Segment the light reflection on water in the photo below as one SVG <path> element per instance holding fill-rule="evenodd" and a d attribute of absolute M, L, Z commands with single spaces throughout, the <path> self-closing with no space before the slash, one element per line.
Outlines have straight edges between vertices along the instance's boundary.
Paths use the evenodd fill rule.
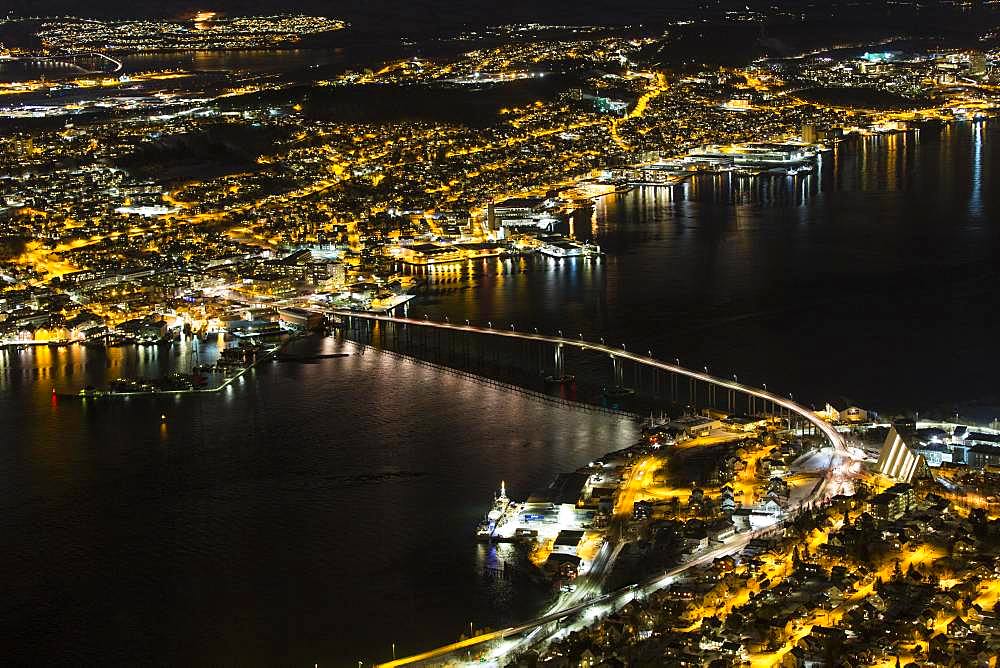
<path fill-rule="evenodd" d="M 502 478 L 517 498 L 546 485 L 555 472 L 571 469 L 637 438 L 637 424 L 530 400 L 422 365 L 356 349 L 328 338 L 300 343 L 327 352 L 346 350 L 354 355 L 310 364 L 266 363 L 220 394 L 191 397 L 140 397 L 119 401 L 53 399 L 50 391 L 127 370 L 158 370 L 163 351 L 44 349 L 6 355 L 0 402 L 0 470 L 6 483 L 0 506 L 0 530 L 7 538 L 0 565 L 8 606 L 0 611 L 0 622 L 17 644 L 0 643 L 6 657 L 46 656 L 46 663 L 149 662 L 266 665 L 283 662 L 348 665 L 355 659 L 386 659 L 393 641 L 399 653 L 458 638 L 471 620 L 476 628 L 504 625 L 526 618 L 543 605 L 547 592 L 519 576 L 509 579 L 484 574 L 485 567 L 518 562 L 512 547 L 491 550 L 474 542 L 475 527 Z"/>
<path fill-rule="evenodd" d="M 431 274 L 415 308 L 434 317 L 468 318 L 474 322 L 521 323 L 548 331 L 583 332 L 589 340 L 601 337 L 697 367 L 707 364 L 722 373 L 779 388 L 817 404 L 844 396 L 884 410 L 929 409 L 996 396 L 990 379 L 997 371 L 992 342 L 998 332 L 991 322 L 971 314 L 991 312 L 1000 270 L 994 260 L 1000 241 L 1000 228 L 985 223 L 1000 204 L 1000 185 L 989 168 L 998 149 L 996 123 L 969 123 L 852 140 L 824 155 L 822 169 L 808 175 L 749 178 L 731 174 L 696 177 L 675 188 L 641 188 L 605 197 L 577 220 L 589 220 L 587 236 L 608 253 L 601 261 L 531 259 L 477 263 L 454 274 Z"/>
<path fill-rule="evenodd" d="M 47 350 L 0 352 L 0 531 L 5 537 L 0 570 L 7 605 L 0 610 L 3 655 L 21 663 L 201 663 L 353 665 L 354 659 L 387 659 L 393 641 L 400 653 L 455 639 L 473 621 L 477 628 L 522 620 L 541 607 L 544 592 L 514 581 L 483 577 L 483 567 L 514 559 L 506 547 L 491 551 L 472 542 L 472 532 L 501 478 L 518 499 L 560 472 L 632 441 L 637 425 L 528 400 L 419 365 L 371 353 L 309 364 L 266 364 L 218 395 L 98 402 L 52 399 L 51 392 L 190 363 L 191 349 Z M 515 258 L 434 270 L 412 313 L 573 332 L 711 368 L 818 402 L 844 395 L 877 408 L 935 405 L 994 393 L 996 324 L 990 318 L 1000 277 L 995 259 L 1000 235 L 988 222 L 1000 196 L 993 174 L 995 125 L 965 126 L 863 140 L 836 149 L 824 170 L 808 177 L 747 179 L 731 176 L 697 179 L 672 192 L 648 188 L 604 198 L 576 224 L 609 253 L 599 262 Z M 340 345 L 326 338 L 317 343 L 329 352 Z"/>

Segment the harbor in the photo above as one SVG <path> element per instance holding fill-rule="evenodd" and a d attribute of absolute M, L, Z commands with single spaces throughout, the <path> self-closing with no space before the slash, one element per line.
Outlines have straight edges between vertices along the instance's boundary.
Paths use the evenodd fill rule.
<path fill-rule="evenodd" d="M 771 528 L 812 496 L 825 477 L 813 454 L 825 450 L 821 439 L 789 430 L 782 420 L 717 413 L 712 416 L 694 415 L 646 420 L 640 440 L 627 447 L 610 452 L 570 472 L 559 473 L 545 488 L 533 491 L 520 502 L 510 498 L 504 480 L 475 532 L 476 541 L 489 544 L 513 543 L 526 546 L 530 571 L 560 592 L 576 591 L 578 577 L 596 592 L 623 573 L 643 574 L 660 567 L 677 565 L 739 534 Z M 629 552 L 628 546 L 640 540 L 658 546 L 652 551 Z"/>
<path fill-rule="evenodd" d="M 601 176 L 601 182 L 637 187 L 642 186 L 661 186 L 668 187 L 680 185 L 696 174 L 735 172 L 744 175 L 756 176 L 765 174 L 795 176 L 810 174 L 816 171 L 823 156 L 833 150 L 823 144 L 794 141 L 776 142 L 751 142 L 727 145 L 710 144 L 689 149 L 684 155 L 678 157 L 658 158 L 632 166 L 604 171 Z"/>
<path fill-rule="evenodd" d="M 53 396 L 75 399 L 96 399 L 143 396 L 205 394 L 222 392 L 248 372 L 263 363 L 274 360 L 291 338 L 290 337 L 280 344 L 241 346 L 223 349 L 218 362 L 212 367 L 195 366 L 190 373 L 172 373 L 157 379 L 114 379 L 104 389 L 88 386 L 74 393 L 60 393 L 53 389 Z M 208 386 L 211 378 L 221 376 L 221 381 L 215 386 Z"/>

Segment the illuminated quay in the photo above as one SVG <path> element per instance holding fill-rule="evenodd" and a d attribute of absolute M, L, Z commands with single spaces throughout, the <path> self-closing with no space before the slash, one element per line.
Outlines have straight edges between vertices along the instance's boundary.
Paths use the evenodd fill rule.
<path fill-rule="evenodd" d="M 850 4 L 632 3 L 604 12 L 578 5 L 569 23 L 555 6 L 345 5 L 264 2 L 255 16 L 214 5 L 172 16 L 156 6 L 123 13 L 98 0 L 91 15 L 0 15 L 0 476 L 5 482 L 2 625 L 16 642 L 2 648 L 10 665 L 487 665 L 506 668 L 589 668 L 676 665 L 712 668 L 991 667 L 1000 655 L 1000 425 L 993 395 L 995 333 L 991 327 L 998 203 L 993 150 L 1000 99 L 1000 14 L 992 3 Z"/>
<path fill-rule="evenodd" d="M 510 502 L 503 488 L 491 516 L 480 530 L 480 537 L 489 540 L 528 539 L 556 547 L 565 543 L 583 585 L 573 584 L 546 614 L 533 622 L 485 634 L 421 654 L 383 664 L 387 666 L 407 665 L 431 659 L 442 659 L 483 646 L 494 661 L 522 647 L 518 636 L 525 634 L 529 643 L 544 643 L 546 627 L 564 618 L 620 605 L 672 583 L 675 576 L 715 558 L 739 552 L 753 540 L 776 530 L 786 519 L 786 512 L 759 512 L 763 520 L 749 525 L 741 534 L 731 533 L 720 542 L 722 546 L 688 560 L 685 564 L 648 582 L 607 594 L 599 594 L 604 579 L 621 550 L 621 515 L 632 513 L 636 493 L 658 460 L 646 450 L 640 450 L 636 461 L 630 461 L 621 489 L 613 493 L 618 499 L 609 525 L 592 536 L 597 551 L 587 551 L 587 559 L 580 559 L 577 544 L 593 525 L 593 513 L 579 512 L 572 500 L 555 513 L 554 519 L 545 519 L 555 506 L 549 501 Z M 851 492 L 851 477 L 860 469 L 840 432 L 811 410 L 774 393 L 671 364 L 619 348 L 565 337 L 415 319 L 341 311 L 332 313 L 343 320 L 349 337 L 360 324 L 370 323 L 469 334 L 550 345 L 556 356 L 564 345 L 608 356 L 617 370 L 621 359 L 705 385 L 707 398 L 714 399 L 716 389 L 726 390 L 730 408 L 737 402 L 737 394 L 759 401 L 763 412 L 786 417 L 790 426 L 794 417 L 799 430 L 806 423 L 817 429 L 829 447 L 825 474 L 807 487 L 809 493 L 792 502 L 787 512 L 789 517 L 835 496 Z M 588 483 L 601 480 L 604 463 L 598 464 Z M 379 332 L 382 342 L 395 335 Z M 366 340 L 371 335 L 358 333 Z M 571 491 L 569 500 L 577 496 Z"/>

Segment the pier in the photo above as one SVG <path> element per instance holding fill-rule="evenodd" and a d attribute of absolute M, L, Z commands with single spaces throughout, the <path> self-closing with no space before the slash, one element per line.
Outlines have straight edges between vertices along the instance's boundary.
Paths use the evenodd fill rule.
<path fill-rule="evenodd" d="M 508 329 L 462 324 L 350 311 L 331 312 L 346 338 L 393 355 L 401 355 L 440 367 L 459 367 L 459 374 L 482 377 L 471 371 L 489 360 L 500 363 L 498 349 L 505 345 L 546 366 L 551 362 L 553 377 L 568 378 L 566 352 L 571 349 L 607 358 L 613 393 L 632 391 L 626 386 L 625 362 L 632 366 L 632 382 L 638 386 L 645 373 L 647 387 L 655 388 L 675 400 L 683 396 L 693 404 L 708 407 L 726 404 L 731 411 L 743 405 L 750 414 L 781 418 L 789 429 L 810 430 L 822 437 L 832 450 L 826 469 L 806 495 L 779 523 L 734 535 L 717 548 L 700 554 L 662 574 L 605 594 L 598 587 L 603 574 L 610 569 L 623 545 L 619 537 L 604 544 L 591 565 L 592 580 L 542 615 L 523 624 L 481 634 L 428 651 L 380 664 L 384 668 L 415 665 L 426 666 L 467 662 L 473 654 L 493 662 L 540 641 L 582 616 L 598 616 L 671 584 L 677 576 L 690 569 L 742 550 L 750 541 L 780 532 L 796 515 L 845 491 L 851 459 L 844 437 L 809 408 L 769 390 L 712 375 L 681 366 L 677 359 L 670 363 L 620 347 L 564 336 Z"/>

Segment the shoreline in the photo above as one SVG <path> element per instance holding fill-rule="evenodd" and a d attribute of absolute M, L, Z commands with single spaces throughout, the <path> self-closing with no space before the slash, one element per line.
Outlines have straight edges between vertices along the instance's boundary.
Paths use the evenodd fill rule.
<path fill-rule="evenodd" d="M 207 394 L 217 393 L 227 388 L 235 381 L 251 370 L 263 363 L 273 359 L 289 344 L 298 337 L 290 337 L 289 339 L 272 349 L 266 351 L 255 359 L 252 363 L 226 379 L 216 387 L 200 389 L 196 388 L 173 390 L 154 389 L 149 391 L 133 392 L 118 392 L 111 390 L 96 391 L 88 394 L 85 389 L 75 393 L 62 393 L 54 392 L 54 396 L 61 398 L 68 398 L 84 400 L 89 399 L 107 399 L 126 398 L 140 396 L 169 396 Z"/>

